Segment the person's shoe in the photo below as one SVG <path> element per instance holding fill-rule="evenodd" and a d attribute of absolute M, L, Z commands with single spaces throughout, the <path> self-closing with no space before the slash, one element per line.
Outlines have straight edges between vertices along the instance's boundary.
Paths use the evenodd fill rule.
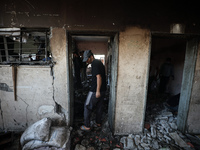
<path fill-rule="evenodd" d="M 93 125 L 96 129 L 97 128 L 101 127 L 101 124 L 97 124 L 95 121 Z"/>
<path fill-rule="evenodd" d="M 87 126 L 83 125 L 79 128 L 83 131 L 89 132 L 91 129 L 86 127 Z"/>

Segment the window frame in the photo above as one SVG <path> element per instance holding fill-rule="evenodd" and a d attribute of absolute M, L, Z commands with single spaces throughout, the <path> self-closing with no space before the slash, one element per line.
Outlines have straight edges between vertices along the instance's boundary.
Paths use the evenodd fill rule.
<path fill-rule="evenodd" d="M 49 65 L 53 63 L 52 57 L 47 58 L 50 51 L 51 53 L 49 43 L 50 45 L 50 29 L 48 28 L 0 28 L 0 37 L 2 38 L 0 44 L 1 44 L 0 51 L 0 65 L 7 65 L 11 64 L 24 65 Z M 42 34 L 45 42 L 35 42 L 35 40 L 32 40 L 36 43 L 32 43 L 32 44 L 36 44 L 40 45 L 36 48 L 34 49 L 37 49 L 37 53 L 35 53 L 35 57 L 39 56 L 40 57 L 44 57 L 42 61 L 42 59 L 38 60 L 33 60 L 32 57 L 33 57 L 32 53 L 33 47 L 28 48 L 28 50 L 23 49 L 23 36 L 30 35 L 32 36 L 32 38 L 35 37 L 33 38 L 37 37 L 37 32 L 39 36 L 41 34 Z M 12 40 L 11 44 L 13 47 L 13 49 L 9 49 L 7 39 L 13 38 L 12 39 Z M 11 54 L 9 54 L 9 50 L 13 52 L 17 50 L 18 52 L 18 54 L 17 55 Z M 18 42 L 20 46 L 15 48 L 15 42 Z M 13 61 L 9 61 L 12 60 L 8 57 L 12 57 L 17 58 Z M 23 56 L 29 56 L 25 58 L 29 58 L 27 60 L 23 59 L 22 55 Z M 45 45 L 44 48 L 38 48 L 43 44 Z M 41 53 L 45 53 L 43 54 L 39 54 L 39 50 L 41 50 Z M 35 35 L 34 37 L 30 34 L 34 33 Z M 18 41 L 13 40 L 15 38 L 19 39 L 18 40 Z M 1 55 L 4 53 L 6 55 Z M 30 41 L 29 45 L 31 43 Z M 29 38 L 28 36 L 27 39 Z M 3 40 L 3 44 L 2 42 Z M 4 58 L 4 62 L 3 60 Z"/>

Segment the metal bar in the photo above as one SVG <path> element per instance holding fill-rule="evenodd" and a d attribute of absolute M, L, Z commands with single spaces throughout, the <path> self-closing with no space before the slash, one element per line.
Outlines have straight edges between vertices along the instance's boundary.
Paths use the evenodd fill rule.
<path fill-rule="evenodd" d="M 0 62 L 2 62 L 2 58 L 1 51 L 0 52 Z"/>
<path fill-rule="evenodd" d="M 22 34 L 23 32 L 21 30 L 20 35 L 20 40 L 19 53 L 19 60 L 22 61 Z"/>
<path fill-rule="evenodd" d="M 9 60 L 8 53 L 8 49 L 7 40 L 5 36 L 3 38 L 4 41 L 4 45 L 6 57 L 6 61 L 8 62 Z"/>
<path fill-rule="evenodd" d="M 46 31 L 45 40 L 45 61 L 47 61 L 47 33 Z"/>

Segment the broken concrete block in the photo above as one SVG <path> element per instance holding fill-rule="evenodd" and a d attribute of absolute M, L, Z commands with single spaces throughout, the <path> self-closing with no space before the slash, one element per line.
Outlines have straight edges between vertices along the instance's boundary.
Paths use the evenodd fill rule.
<path fill-rule="evenodd" d="M 171 117 L 168 118 L 168 122 L 171 123 L 172 123 L 174 119 L 175 118 L 171 116 Z"/>
<path fill-rule="evenodd" d="M 128 138 L 124 137 L 122 138 L 121 138 L 120 142 L 124 144 L 124 149 L 132 149 L 136 148 L 134 141 L 131 137 L 126 137 Z"/>
<path fill-rule="evenodd" d="M 162 116 L 171 117 L 173 116 L 172 112 L 166 111 L 168 112 L 164 112 L 163 111 Z"/>
<path fill-rule="evenodd" d="M 150 145 L 145 143 L 140 143 L 142 147 L 146 150 L 150 150 Z"/>
<path fill-rule="evenodd" d="M 89 142 L 87 139 L 83 139 L 81 142 L 81 145 L 86 146 L 88 146 Z"/>
<path fill-rule="evenodd" d="M 169 148 L 161 148 L 158 150 L 172 150 Z"/>
<path fill-rule="evenodd" d="M 134 140 L 136 145 L 138 146 L 141 140 L 140 135 L 135 135 Z"/>
<path fill-rule="evenodd" d="M 170 127 L 175 130 L 177 130 L 177 126 L 176 123 L 172 122 L 173 123 L 169 123 Z"/>
<path fill-rule="evenodd" d="M 164 138 L 170 141 L 171 141 L 171 138 L 166 135 L 164 135 Z"/>
<path fill-rule="evenodd" d="M 137 150 L 143 150 L 145 149 L 141 146 L 139 144 L 137 148 L 139 149 Z"/>
<path fill-rule="evenodd" d="M 170 136 L 173 140 L 174 138 L 175 143 L 179 146 L 183 148 L 189 148 L 190 147 L 184 140 L 183 141 L 181 137 L 180 139 L 180 136 L 175 132 L 173 133 L 169 133 Z"/>
<path fill-rule="evenodd" d="M 141 143 L 147 143 L 147 140 L 146 135 L 141 138 Z"/>
<path fill-rule="evenodd" d="M 158 141 L 157 140 L 153 140 L 152 142 L 152 146 L 154 149 L 158 149 L 159 147 Z"/>
<path fill-rule="evenodd" d="M 102 144 L 101 147 L 103 149 L 109 149 L 110 148 L 109 144 Z"/>
<path fill-rule="evenodd" d="M 83 146 L 79 144 L 77 144 L 75 148 L 75 150 L 86 150 L 86 147 Z"/>
<path fill-rule="evenodd" d="M 156 130 L 154 126 L 151 126 L 151 136 L 154 138 L 156 138 Z"/>
<path fill-rule="evenodd" d="M 125 143 L 125 141 L 127 137 L 122 137 L 120 140 L 121 143 Z"/>
<path fill-rule="evenodd" d="M 93 147 L 88 147 L 87 150 L 95 150 L 95 148 Z"/>

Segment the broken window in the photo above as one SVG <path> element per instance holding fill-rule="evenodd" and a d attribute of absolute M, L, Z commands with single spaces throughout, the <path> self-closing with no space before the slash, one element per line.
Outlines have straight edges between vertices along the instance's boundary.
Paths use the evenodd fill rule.
<path fill-rule="evenodd" d="M 36 29 L 28 28 L 0 28 L 0 64 L 28 64 L 32 65 L 36 64 L 39 65 L 43 65 L 51 63 L 51 55 L 49 45 L 49 37 L 50 33 L 49 29 L 43 28 Z"/>

